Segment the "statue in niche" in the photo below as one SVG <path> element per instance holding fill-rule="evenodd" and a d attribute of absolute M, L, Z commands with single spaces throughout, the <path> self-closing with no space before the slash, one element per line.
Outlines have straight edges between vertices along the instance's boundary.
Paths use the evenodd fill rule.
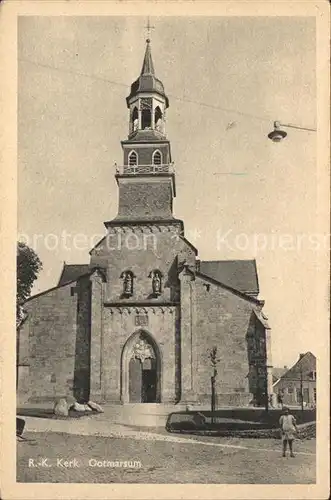
<path fill-rule="evenodd" d="M 138 118 L 135 118 L 133 121 L 133 132 L 137 131 L 138 129 Z"/>
<path fill-rule="evenodd" d="M 161 284 L 162 286 L 161 280 L 161 276 L 159 272 L 158 271 L 154 271 L 153 273 L 152 282 L 152 286 L 153 294 L 156 295 L 160 295 L 161 293 Z"/>
<path fill-rule="evenodd" d="M 123 280 L 123 293 L 126 295 L 132 295 L 133 293 L 133 274 L 130 272 L 126 272 L 122 274 Z"/>
<path fill-rule="evenodd" d="M 154 359 L 155 355 L 152 346 L 144 339 L 142 338 L 141 337 L 135 345 L 133 349 L 132 357 L 134 357 L 140 360 L 143 364 L 146 359 Z"/>

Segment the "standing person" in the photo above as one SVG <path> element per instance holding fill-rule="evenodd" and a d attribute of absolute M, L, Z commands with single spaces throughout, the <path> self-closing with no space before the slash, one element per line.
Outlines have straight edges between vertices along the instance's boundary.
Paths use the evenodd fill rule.
<path fill-rule="evenodd" d="M 289 444 L 290 456 L 294 458 L 293 449 L 293 444 L 294 436 L 297 430 L 296 420 L 294 416 L 290 414 L 288 408 L 284 408 L 284 414 L 280 418 L 279 423 L 282 435 L 283 449 L 283 457 L 287 456 L 286 455 L 287 443 Z"/>
<path fill-rule="evenodd" d="M 279 404 L 282 409 L 283 409 L 283 402 L 282 395 L 283 394 L 279 393 L 277 395 L 277 400 L 278 406 Z"/>

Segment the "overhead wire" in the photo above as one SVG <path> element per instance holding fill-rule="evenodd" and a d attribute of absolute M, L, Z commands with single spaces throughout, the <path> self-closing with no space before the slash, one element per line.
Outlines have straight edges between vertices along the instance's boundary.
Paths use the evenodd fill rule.
<path fill-rule="evenodd" d="M 221 111 L 251 118 L 261 121 L 269 122 L 270 124 L 271 119 L 263 116 L 255 115 L 245 112 L 229 108 L 227 108 L 217 105 L 195 100 L 177 96 L 172 94 L 168 94 L 168 96 L 174 99 L 179 101 L 197 105 Z M 19 61 L 28 63 L 48 69 L 93 79 L 102 81 L 110 84 L 128 88 L 129 86 L 128 84 L 122 83 L 98 76 L 85 73 L 57 67 L 23 58 L 18 58 Z"/>

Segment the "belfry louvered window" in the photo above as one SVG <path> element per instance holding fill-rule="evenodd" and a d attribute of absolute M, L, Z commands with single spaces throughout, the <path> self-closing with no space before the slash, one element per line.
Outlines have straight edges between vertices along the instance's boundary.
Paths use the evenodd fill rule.
<path fill-rule="evenodd" d="M 162 163 L 162 157 L 161 152 L 157 150 L 153 154 L 153 164 L 156 165 L 161 165 Z"/>
<path fill-rule="evenodd" d="M 138 164 L 138 156 L 136 152 L 135 151 L 131 151 L 129 154 L 128 158 L 128 162 L 130 166 L 133 166 Z"/>

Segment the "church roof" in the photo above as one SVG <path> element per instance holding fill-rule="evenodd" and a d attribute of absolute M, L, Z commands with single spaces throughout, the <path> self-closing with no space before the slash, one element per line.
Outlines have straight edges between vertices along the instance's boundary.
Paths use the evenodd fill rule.
<path fill-rule="evenodd" d="M 97 266 L 92 267 L 87 264 L 72 264 L 68 265 L 64 263 L 64 265 L 59 281 L 57 285 L 51 288 L 45 290 L 39 293 L 28 298 L 25 302 L 29 302 L 39 297 L 47 294 L 53 291 L 77 281 L 80 277 L 91 275 L 96 271 L 100 272 L 104 280 L 106 281 L 105 268 Z"/>
<path fill-rule="evenodd" d="M 90 266 L 87 264 L 64 264 L 63 269 L 57 286 L 61 286 L 67 283 L 74 281 L 80 277 L 81 276 L 86 274 L 90 272 L 91 270 Z"/>
<path fill-rule="evenodd" d="M 141 142 L 145 142 L 149 144 L 152 142 L 158 142 L 169 143 L 169 141 L 165 140 L 164 134 L 163 134 L 159 132 L 154 129 L 138 129 L 135 133 L 131 134 L 129 140 L 122 141 L 122 144 L 131 143 Z"/>
<path fill-rule="evenodd" d="M 154 65 L 153 62 L 151 52 L 150 41 L 148 38 L 146 41 L 146 48 L 141 73 L 141 75 L 150 74 L 155 75 Z"/>
<path fill-rule="evenodd" d="M 222 261 L 200 261 L 200 272 L 220 282 L 248 295 L 257 296 L 259 292 L 259 288 L 256 264 L 255 260 L 226 260 Z"/>
<path fill-rule="evenodd" d="M 155 92 L 159 94 L 165 98 L 166 102 L 166 107 L 169 107 L 169 102 L 165 92 L 163 84 L 155 75 L 155 71 L 151 52 L 150 41 L 148 38 L 146 41 L 146 47 L 145 54 L 141 71 L 140 75 L 137 80 L 135 80 L 131 86 L 130 94 L 127 98 L 128 105 L 131 98 L 135 96 L 139 93 L 146 93 Z"/>

